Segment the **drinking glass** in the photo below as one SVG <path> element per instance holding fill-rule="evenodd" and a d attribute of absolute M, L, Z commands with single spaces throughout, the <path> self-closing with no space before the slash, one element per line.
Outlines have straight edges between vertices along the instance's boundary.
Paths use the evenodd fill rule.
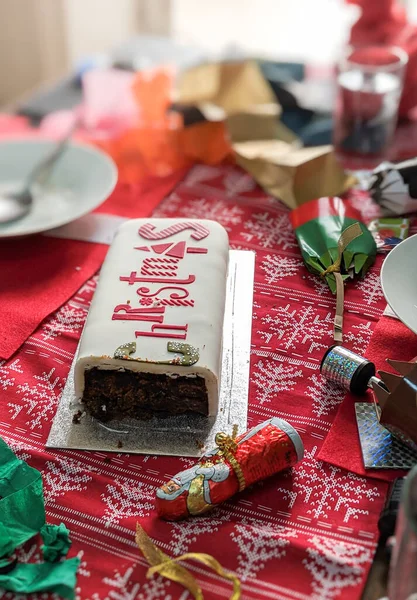
<path fill-rule="evenodd" d="M 408 57 L 404 50 L 391 46 L 365 46 L 350 49 L 339 65 L 337 76 L 337 95 L 334 118 L 334 144 L 336 153 L 342 161 L 346 160 L 361 168 L 372 168 L 386 158 L 387 151 L 392 140 L 397 120 L 399 103 L 402 94 L 404 75 Z"/>
<path fill-rule="evenodd" d="M 405 480 L 400 508 L 397 520 L 395 536 L 395 544 L 390 569 L 388 589 L 388 596 L 390 600 L 417 600 L 417 466 L 415 466 Z"/>

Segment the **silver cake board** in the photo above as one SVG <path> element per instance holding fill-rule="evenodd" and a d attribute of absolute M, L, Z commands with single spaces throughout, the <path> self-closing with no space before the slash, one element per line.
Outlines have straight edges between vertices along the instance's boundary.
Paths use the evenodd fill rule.
<path fill-rule="evenodd" d="M 46 445 L 47 448 L 73 449 L 130 453 L 198 457 L 215 446 L 215 437 L 218 432 L 231 433 L 236 424 L 240 433 L 247 430 L 247 419 L 254 273 L 255 253 L 251 251 L 230 250 L 223 337 L 223 345 L 219 410 L 216 417 L 209 418 L 197 415 L 179 416 L 142 421 L 127 419 L 117 422 L 101 423 L 85 412 L 77 424 L 72 419 L 79 409 L 83 411 L 82 405 L 78 404 L 74 392 L 74 367 L 78 351 L 75 356 L 52 425 Z"/>

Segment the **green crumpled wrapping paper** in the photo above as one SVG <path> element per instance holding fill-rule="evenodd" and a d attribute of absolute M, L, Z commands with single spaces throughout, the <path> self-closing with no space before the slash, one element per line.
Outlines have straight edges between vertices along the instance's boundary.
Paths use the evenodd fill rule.
<path fill-rule="evenodd" d="M 54 562 L 67 554 L 70 546 L 69 533 L 64 524 L 58 526 L 46 524 L 41 473 L 18 458 L 0 437 L 0 588 L 17 593 L 30 593 L 47 591 L 58 594 L 62 597 L 71 600 L 75 597 L 76 573 L 80 560 L 75 558 L 60 562 Z M 34 564 L 18 563 L 13 566 L 8 559 L 16 549 L 38 533 L 42 535 L 44 543 L 42 549 L 44 557 L 47 562 Z"/>

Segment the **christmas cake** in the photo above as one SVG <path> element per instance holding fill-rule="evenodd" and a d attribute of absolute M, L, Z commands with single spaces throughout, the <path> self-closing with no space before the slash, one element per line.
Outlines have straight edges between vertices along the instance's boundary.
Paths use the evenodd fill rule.
<path fill-rule="evenodd" d="M 210 416 L 217 414 L 218 403 L 229 247 L 227 233 L 217 222 L 207 220 L 138 219 L 128 221 L 119 228 L 103 265 L 80 344 L 75 370 L 75 393 L 90 414 L 103 421 L 128 417 L 139 419 L 182 414 L 189 412 Z"/>

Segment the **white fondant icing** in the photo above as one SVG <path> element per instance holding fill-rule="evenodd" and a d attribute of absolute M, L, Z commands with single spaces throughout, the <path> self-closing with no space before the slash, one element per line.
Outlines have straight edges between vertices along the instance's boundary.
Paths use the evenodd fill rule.
<path fill-rule="evenodd" d="M 124 369 L 137 372 L 164 373 L 171 375 L 200 376 L 205 379 L 209 401 L 209 415 L 217 414 L 220 377 L 223 321 L 224 317 L 229 246 L 227 232 L 215 221 L 184 219 L 135 219 L 124 223 L 117 231 L 102 268 L 81 341 L 75 369 L 75 391 L 78 398 L 83 396 L 85 371 L 93 367 L 104 369 Z M 192 366 L 166 365 L 114 359 L 113 354 L 120 345 L 136 341 L 136 351 L 131 357 L 157 361 L 171 360 L 178 355 L 167 352 L 168 341 L 177 341 L 194 345 L 199 351 L 199 360 Z M 142 309 L 142 314 L 134 313 L 134 309 Z M 167 337 L 154 337 L 155 333 Z M 132 315 L 135 320 L 125 318 Z M 156 307 L 160 312 L 152 312 Z"/>

